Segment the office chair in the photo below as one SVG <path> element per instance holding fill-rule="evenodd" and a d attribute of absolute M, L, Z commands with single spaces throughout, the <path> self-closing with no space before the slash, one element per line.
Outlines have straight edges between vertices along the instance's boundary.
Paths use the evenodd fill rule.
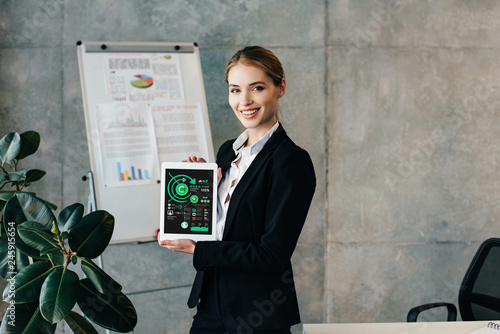
<path fill-rule="evenodd" d="M 461 316 L 463 321 L 487 320 L 500 319 L 500 238 L 490 238 L 481 244 L 466 272 L 460 287 L 458 301 Z M 416 322 L 420 312 L 437 307 L 446 307 L 448 311 L 448 321 L 456 321 L 457 310 L 454 304 L 443 302 L 438 303 L 425 304 L 411 309 L 408 313 L 407 318 L 407 322 Z"/>

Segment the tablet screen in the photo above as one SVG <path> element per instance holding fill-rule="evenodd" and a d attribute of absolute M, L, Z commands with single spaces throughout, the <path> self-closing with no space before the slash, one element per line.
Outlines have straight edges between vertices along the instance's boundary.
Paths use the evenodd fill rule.
<path fill-rule="evenodd" d="M 163 170 L 165 181 L 164 223 L 163 233 L 174 234 L 207 235 L 211 235 L 212 231 L 213 203 L 214 184 L 213 180 L 214 174 L 213 170 L 187 169 L 171 169 L 167 168 Z"/>

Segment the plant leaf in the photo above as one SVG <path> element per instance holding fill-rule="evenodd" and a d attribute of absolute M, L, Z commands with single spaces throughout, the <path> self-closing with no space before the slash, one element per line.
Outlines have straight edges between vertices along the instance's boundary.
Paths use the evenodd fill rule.
<path fill-rule="evenodd" d="M 16 191 L 0 191 L 0 211 L 1 211 L 9 199 L 13 197 L 16 193 Z"/>
<path fill-rule="evenodd" d="M 25 184 L 30 182 L 34 182 L 40 180 L 46 173 L 45 171 L 37 169 L 32 169 L 26 172 L 26 178 L 24 182 Z"/>
<path fill-rule="evenodd" d="M 65 319 L 66 322 L 73 331 L 76 334 L 98 334 L 97 330 L 95 329 L 89 321 L 79 314 L 73 311 L 71 311 Z"/>
<path fill-rule="evenodd" d="M 12 172 L 8 173 L 6 176 L 6 180 L 14 182 L 14 181 L 18 181 L 22 179 L 26 174 L 26 170 L 24 169 L 19 169 L 19 170 Z"/>
<path fill-rule="evenodd" d="M 16 191 L 0 191 L 0 201 L 4 201 L 6 202 L 11 198 L 18 192 Z M 34 196 L 34 193 L 30 193 L 33 194 Z"/>
<path fill-rule="evenodd" d="M 46 260 L 48 259 L 47 255 L 41 255 L 39 250 L 37 250 L 27 245 L 19 236 L 16 240 L 16 246 L 19 251 L 18 253 L 24 254 L 25 256 L 30 257 L 37 260 Z"/>
<path fill-rule="evenodd" d="M 79 278 L 75 272 L 63 267 L 57 267 L 53 272 L 48 275 L 42 286 L 40 297 L 40 309 L 44 318 L 51 323 L 54 324 L 65 318 L 69 313 L 77 301 L 79 288 L 78 283 Z"/>
<path fill-rule="evenodd" d="M 109 291 L 114 294 L 119 292 L 122 290 L 122 286 L 112 278 L 91 260 L 86 258 L 81 258 L 81 266 L 82 270 L 85 274 L 90 280 L 98 291 L 103 294 L 107 291 Z"/>
<path fill-rule="evenodd" d="M 131 301 L 122 293 L 112 294 L 109 292 L 102 294 L 97 291 L 90 280 L 87 278 L 80 281 L 80 291 L 78 299 L 78 304 L 84 315 L 97 324 L 107 329 L 122 333 L 126 333 L 133 330 L 137 323 L 137 313 Z"/>
<path fill-rule="evenodd" d="M 10 303 L 22 304 L 32 302 L 39 300 L 39 297 L 42 285 L 46 277 L 52 272 L 54 268 L 49 262 L 39 261 L 30 265 L 15 276 L 14 286 L 11 288 L 11 280 L 7 285 L 3 293 L 3 300 Z"/>
<path fill-rule="evenodd" d="M 16 193 L 19 193 L 16 191 L 0 191 L 0 212 L 8 200 L 13 197 Z M 28 193 L 34 195 L 36 194 L 34 193 Z"/>
<path fill-rule="evenodd" d="M 15 305 L 15 315 L 10 312 L 9 307 L 6 311 L 3 318 L 0 329 L 0 333 L 13 334 L 52 334 L 55 332 L 56 326 L 48 323 L 41 314 L 38 302 L 27 304 Z M 14 323 L 10 322 L 15 319 Z"/>
<path fill-rule="evenodd" d="M 54 235 L 49 231 L 42 225 L 36 222 L 31 221 L 27 221 L 23 223 L 18 225 L 18 231 L 19 235 L 24 242 L 31 247 L 38 250 L 40 253 L 40 255 L 45 255 L 49 253 L 53 253 L 61 249 L 57 241 L 54 240 Z"/>
<path fill-rule="evenodd" d="M 58 228 L 62 232 L 68 231 L 82 219 L 84 211 L 84 206 L 79 203 L 75 203 L 63 209 L 60 213 L 57 219 Z"/>
<path fill-rule="evenodd" d="M 23 240 L 20 237 L 16 230 L 16 232 L 14 237 L 14 242 L 16 249 L 16 257 L 20 254 L 24 254 L 24 256 L 31 257 L 35 259 L 47 259 L 47 257 L 45 256 L 41 256 L 39 251 L 25 244 Z M 7 253 L 7 248 L 8 246 L 7 241 L 5 241 L 5 250 Z M 11 244 L 11 242 L 8 243 Z M 9 241 L 11 240 L 10 238 Z"/>
<path fill-rule="evenodd" d="M 16 247 L 22 252 L 31 257 L 39 259 L 46 259 L 46 256 L 40 256 L 40 252 L 25 244 L 17 232 L 17 225 L 29 220 L 41 223 L 50 230 L 52 227 L 52 222 L 56 219 L 44 201 L 36 197 L 33 193 L 21 192 L 17 192 L 13 197 L 9 199 L 4 208 L 4 222 L 15 225 L 15 237 Z"/>
<path fill-rule="evenodd" d="M 95 258 L 101 254 L 105 250 L 111 239 L 114 227 L 114 217 L 106 211 L 99 210 L 90 213 L 84 216 L 77 225 L 74 226 L 68 231 L 70 236 L 69 243 L 72 250 L 77 253 L 80 257 Z"/>
<path fill-rule="evenodd" d="M 54 204 L 47 201 L 43 199 L 39 198 L 39 200 L 40 200 L 44 203 L 46 204 L 49 209 L 54 211 L 57 210 L 57 205 Z"/>
<path fill-rule="evenodd" d="M 44 201 L 31 193 L 23 192 L 19 192 L 7 202 L 4 211 L 4 221 L 16 222 L 18 224 L 28 221 L 35 221 L 45 226 L 48 230 L 52 230 L 52 222 L 55 221 L 55 217 L 50 209 Z"/>
<path fill-rule="evenodd" d="M 18 160 L 22 159 L 34 153 L 38 150 L 40 142 L 40 136 L 38 132 L 34 131 L 26 131 L 20 135 L 21 141 L 21 147 L 20 151 L 17 156 Z"/>
<path fill-rule="evenodd" d="M 0 141 L 0 160 L 4 163 L 8 163 L 15 159 L 19 153 L 21 149 L 21 138 L 19 134 L 15 132 L 11 132 L 3 137 Z"/>
<path fill-rule="evenodd" d="M 62 250 L 59 251 L 54 253 L 51 253 L 47 254 L 47 257 L 53 260 L 51 261 L 57 266 L 63 266 L 65 262 L 65 256 Z"/>
<path fill-rule="evenodd" d="M 14 250 L 14 256 L 11 256 L 13 250 L 10 250 L 11 253 L 9 253 L 8 245 L 13 244 L 9 240 L 9 235 L 2 235 L 0 238 L 0 276 L 5 280 L 12 278 L 13 274 L 11 273 L 20 272 L 30 264 L 27 256 L 23 253 L 17 250 L 18 249 Z"/>

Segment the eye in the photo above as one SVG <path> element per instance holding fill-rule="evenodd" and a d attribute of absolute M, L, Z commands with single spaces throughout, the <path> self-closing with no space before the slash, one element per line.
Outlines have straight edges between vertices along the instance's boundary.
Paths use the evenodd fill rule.
<path fill-rule="evenodd" d="M 252 89 L 256 91 L 260 91 L 264 90 L 264 87 L 263 86 L 256 86 Z"/>
<path fill-rule="evenodd" d="M 231 89 L 230 88 L 230 93 L 238 93 L 241 91 L 239 89 L 235 88 Z"/>

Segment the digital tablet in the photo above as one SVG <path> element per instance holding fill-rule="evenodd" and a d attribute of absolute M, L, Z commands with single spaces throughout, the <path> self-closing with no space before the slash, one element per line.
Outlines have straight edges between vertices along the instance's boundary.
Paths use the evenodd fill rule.
<path fill-rule="evenodd" d="M 216 240 L 216 230 L 217 186 L 217 165 L 213 163 L 163 162 L 161 168 L 161 197 L 160 230 L 159 236 L 160 240 L 191 239 L 195 241 L 210 240 Z"/>

